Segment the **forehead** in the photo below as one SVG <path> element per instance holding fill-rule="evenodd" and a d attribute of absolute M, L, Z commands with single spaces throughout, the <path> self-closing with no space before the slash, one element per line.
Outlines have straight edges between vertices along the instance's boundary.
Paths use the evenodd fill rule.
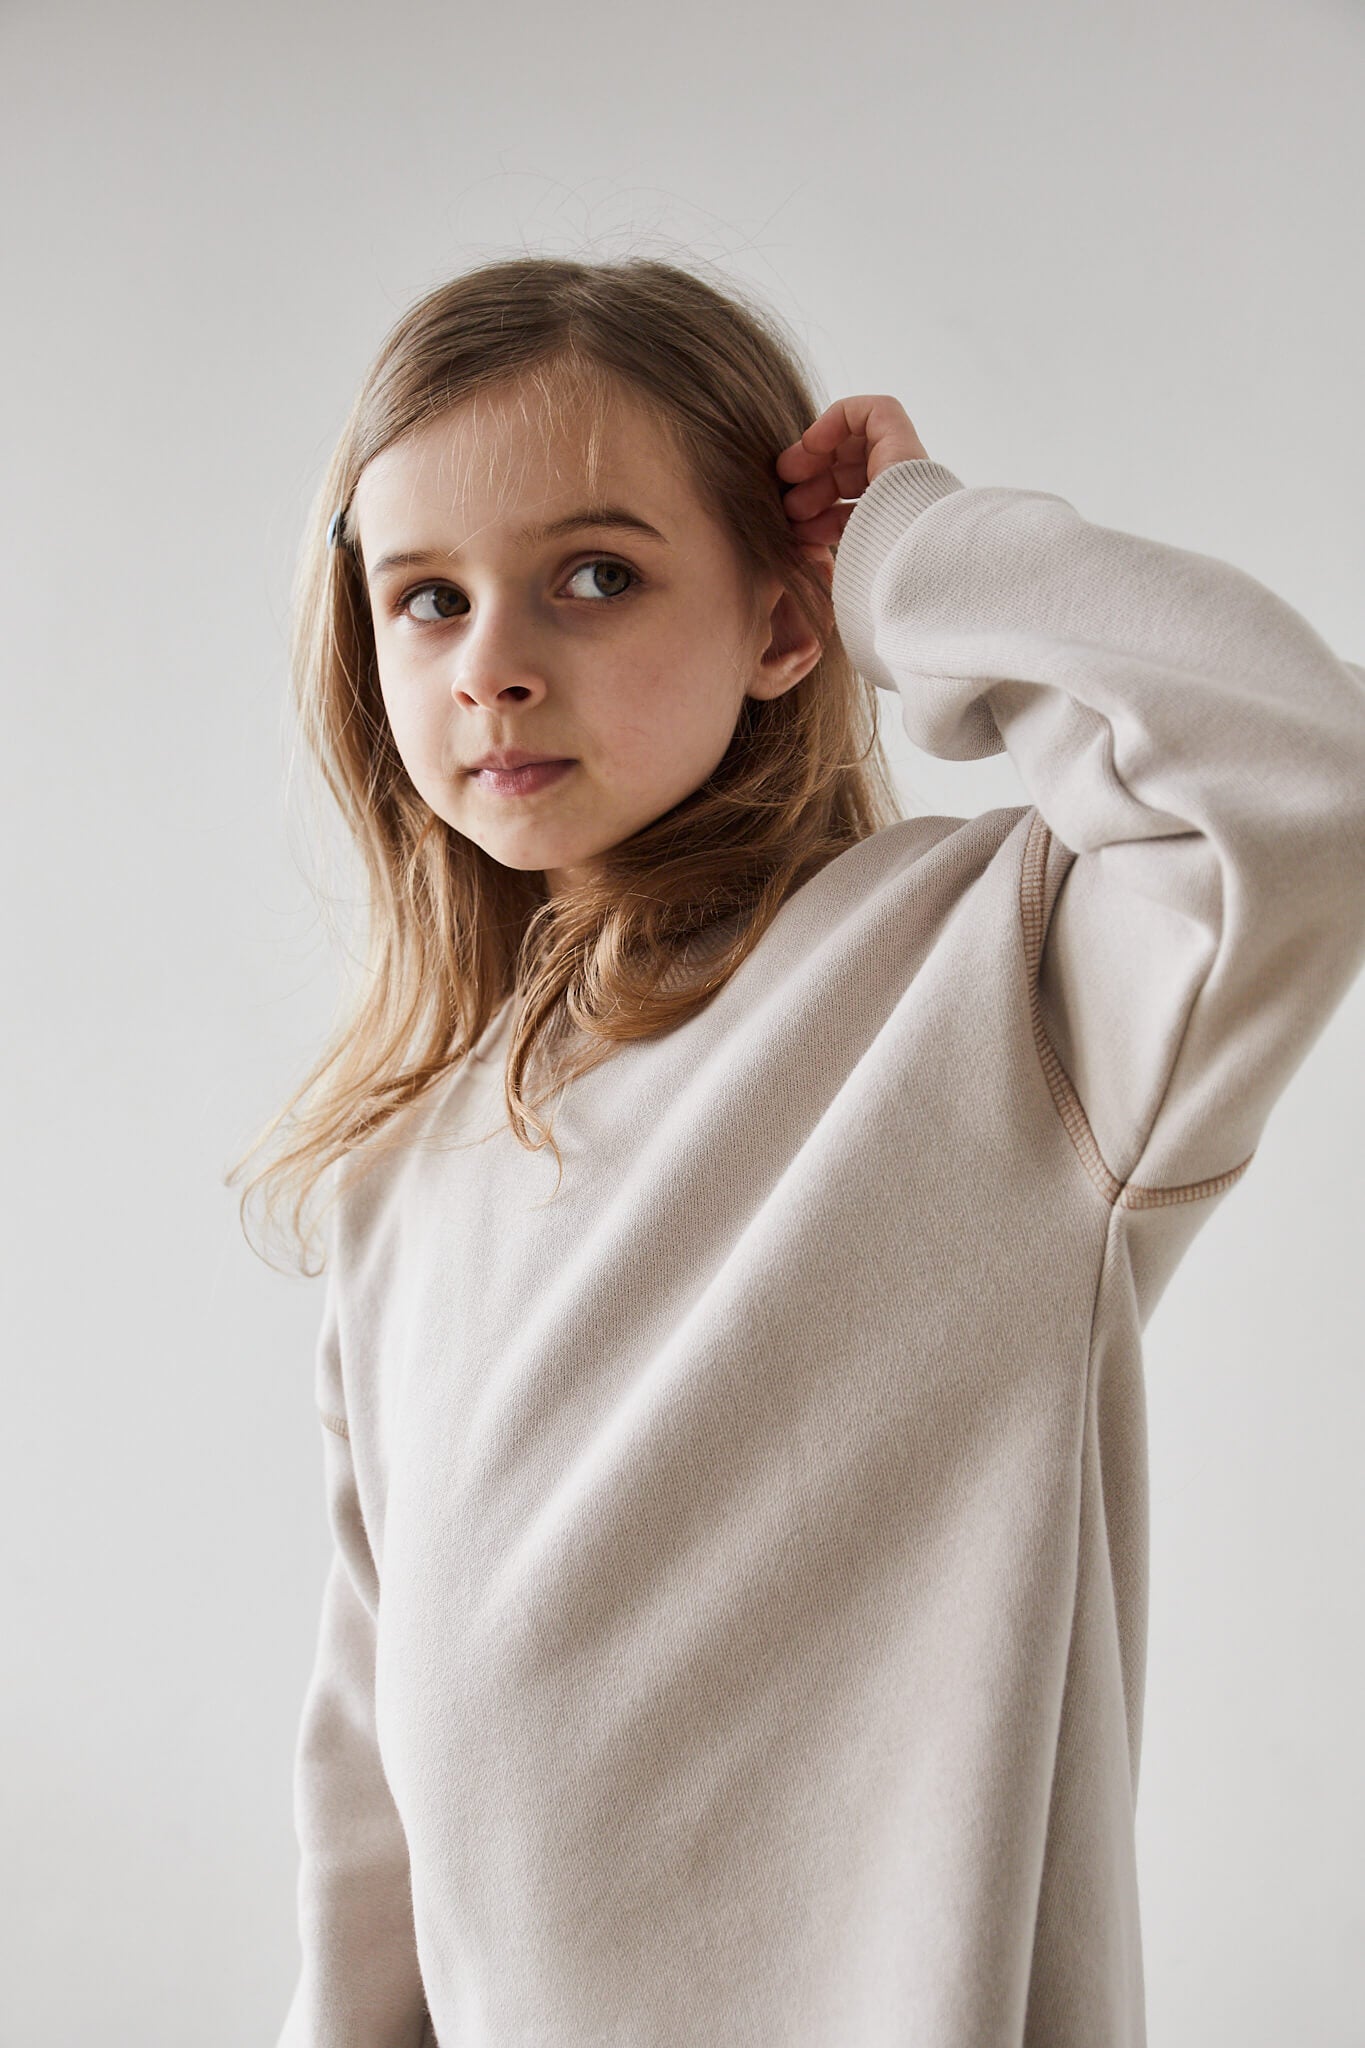
<path fill-rule="evenodd" d="M 408 432 L 373 457 L 362 472 L 354 493 L 354 513 L 369 557 L 418 517 L 479 526 L 544 519 L 587 498 L 625 502 L 663 530 L 704 518 L 682 460 L 665 426 L 632 394 L 614 389 L 593 397 L 551 393 L 526 381 L 474 395 Z"/>

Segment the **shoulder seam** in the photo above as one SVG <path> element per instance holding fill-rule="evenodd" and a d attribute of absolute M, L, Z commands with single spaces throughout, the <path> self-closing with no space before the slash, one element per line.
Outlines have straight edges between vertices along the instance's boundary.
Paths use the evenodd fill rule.
<path fill-rule="evenodd" d="M 1042 1019 L 1039 979 L 1041 957 L 1048 919 L 1046 904 L 1046 866 L 1054 835 L 1035 805 L 1024 846 L 1020 879 L 1020 908 L 1030 1020 L 1036 1051 L 1059 1117 L 1089 1178 L 1111 1207 L 1142 1209 L 1204 1199 L 1228 1189 L 1244 1174 L 1255 1155 L 1254 1150 L 1239 1165 L 1222 1174 L 1191 1183 L 1170 1186 L 1146 1185 L 1118 1180 L 1104 1160 L 1081 1100 L 1048 1036 Z"/>

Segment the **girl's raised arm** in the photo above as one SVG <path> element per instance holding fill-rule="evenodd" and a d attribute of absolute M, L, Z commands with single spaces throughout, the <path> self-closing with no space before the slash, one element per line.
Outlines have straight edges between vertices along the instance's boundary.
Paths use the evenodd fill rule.
<path fill-rule="evenodd" d="M 844 506 L 832 588 L 841 637 L 859 673 L 899 695 L 905 731 L 930 754 L 964 761 L 1009 750 L 1035 809 L 1020 846 L 1020 967 L 1029 981 L 1039 1059 L 1084 1171 L 1111 1205 L 1150 1213 L 1151 1280 L 1158 1291 L 1187 1231 L 1172 1215 L 1228 1188 L 1247 1166 L 1270 1110 L 1365 961 L 1365 669 L 1340 659 L 1297 611 L 1248 574 L 1218 559 L 1091 523 L 1059 496 L 1027 489 L 968 487 L 935 459 L 907 456 L 878 469 L 850 511 Z M 818 481 L 797 502 L 813 511 Z"/>

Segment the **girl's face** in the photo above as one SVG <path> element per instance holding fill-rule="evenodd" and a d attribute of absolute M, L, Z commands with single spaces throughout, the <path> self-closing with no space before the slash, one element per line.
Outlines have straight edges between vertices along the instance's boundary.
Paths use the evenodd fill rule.
<path fill-rule="evenodd" d="M 513 386 L 462 404 L 388 446 L 366 465 L 354 493 L 353 515 L 372 611 L 381 691 L 397 748 L 414 786 L 439 816 L 507 867 L 543 871 L 551 894 L 575 879 L 593 858 L 631 835 L 690 794 L 724 758 L 745 695 L 775 698 L 811 670 L 822 650 L 775 576 L 761 588 L 758 627 L 752 623 L 755 594 L 727 535 L 697 500 L 670 447 L 632 394 L 621 392 L 602 425 L 600 487 L 592 504 L 584 485 L 587 424 L 547 434 Z M 471 770 L 483 755 L 505 748 L 569 763 L 534 789 L 513 790 Z"/>

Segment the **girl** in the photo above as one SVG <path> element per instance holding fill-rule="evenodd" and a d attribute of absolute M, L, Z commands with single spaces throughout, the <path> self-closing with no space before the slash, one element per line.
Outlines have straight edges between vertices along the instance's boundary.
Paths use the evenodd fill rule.
<path fill-rule="evenodd" d="M 334 1552 L 295 1758 L 302 1966 L 278 2048 L 1096 2048 L 1145 2040 L 1134 1822 L 1142 1712 L 1147 1554 L 1142 1328 L 1197 1229 L 1246 1171 L 1269 1112 L 1365 961 L 1365 669 L 1339 659 L 1290 605 L 1224 562 L 1093 524 L 1051 492 L 962 483 L 885 394 L 817 405 L 776 321 L 678 267 L 524 259 L 479 268 L 429 294 L 396 324 L 364 382 L 322 492 L 298 594 L 296 669 L 304 727 L 369 871 L 370 975 L 354 1014 L 298 1096 L 310 1099 L 273 1180 L 328 1193 L 326 1283 L 315 1380 Z M 899 815 L 875 731 L 879 687 L 919 747 L 958 761 L 1010 750 L 1031 801 L 970 818 Z"/>

